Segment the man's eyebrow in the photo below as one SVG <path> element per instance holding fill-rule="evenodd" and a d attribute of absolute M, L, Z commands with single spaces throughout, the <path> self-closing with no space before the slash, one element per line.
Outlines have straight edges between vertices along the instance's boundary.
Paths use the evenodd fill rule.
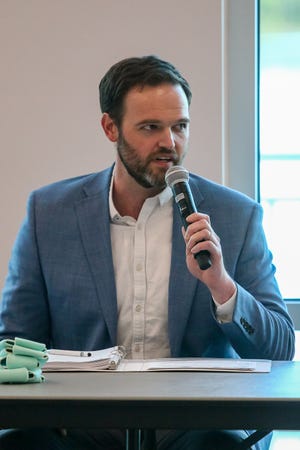
<path fill-rule="evenodd" d="M 136 124 L 138 126 L 146 124 L 160 124 L 164 123 L 164 121 L 155 119 L 146 119 L 141 121 Z M 173 124 L 184 123 L 190 123 L 190 119 L 188 118 L 181 118 L 177 120 L 175 120 L 174 122 L 170 122 Z"/>
<path fill-rule="evenodd" d="M 190 119 L 188 118 L 182 118 L 177 121 L 174 122 L 176 123 L 190 123 Z"/>
<path fill-rule="evenodd" d="M 162 123 L 162 121 L 155 119 L 144 119 L 146 120 L 141 120 L 141 121 L 137 123 L 137 125 L 150 124 L 158 124 Z"/>

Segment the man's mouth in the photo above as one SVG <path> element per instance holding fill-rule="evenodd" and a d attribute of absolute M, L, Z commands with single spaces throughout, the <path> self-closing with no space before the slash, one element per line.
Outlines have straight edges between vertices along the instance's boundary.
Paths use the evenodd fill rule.
<path fill-rule="evenodd" d="M 156 160 L 160 161 L 169 162 L 173 162 L 173 158 L 169 156 L 160 156 L 156 157 Z"/>

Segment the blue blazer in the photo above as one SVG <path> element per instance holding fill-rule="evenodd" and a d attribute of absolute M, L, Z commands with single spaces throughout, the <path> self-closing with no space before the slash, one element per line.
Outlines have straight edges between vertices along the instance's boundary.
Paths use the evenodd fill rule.
<path fill-rule="evenodd" d="M 8 275 L 3 292 L 0 317 L 0 338 L 18 336 L 44 342 L 48 347 L 87 350 L 98 349 L 115 345 L 118 318 L 116 292 L 111 246 L 108 193 L 112 172 L 111 168 L 98 173 L 58 182 L 33 192 L 28 203 L 28 213 L 17 238 L 10 261 Z M 169 338 L 172 357 L 196 356 L 291 359 L 294 353 L 294 337 L 293 326 L 275 281 L 271 255 L 267 246 L 261 223 L 262 211 L 258 204 L 241 194 L 191 174 L 190 184 L 198 211 L 209 214 L 214 229 L 221 239 L 225 267 L 237 284 L 237 300 L 232 323 L 223 324 L 216 321 L 212 299 L 206 286 L 192 276 L 187 269 L 185 259 L 185 246 L 181 232 L 181 219 L 175 205 L 173 216 L 173 241 L 169 288 Z"/>

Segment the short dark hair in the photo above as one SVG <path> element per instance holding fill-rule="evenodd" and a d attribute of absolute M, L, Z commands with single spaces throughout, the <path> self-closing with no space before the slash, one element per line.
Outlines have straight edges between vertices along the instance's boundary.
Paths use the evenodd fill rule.
<path fill-rule="evenodd" d="M 120 61 L 113 65 L 107 72 L 102 79 L 99 85 L 99 90 L 100 106 L 102 113 L 108 113 L 115 122 L 117 126 L 121 125 L 123 113 L 123 105 L 124 99 L 129 90 L 136 86 L 157 86 L 163 83 L 168 83 L 181 86 L 185 93 L 189 104 L 190 104 L 192 95 L 190 87 L 187 81 L 173 65 L 153 55 L 148 56 L 127 58 Z"/>

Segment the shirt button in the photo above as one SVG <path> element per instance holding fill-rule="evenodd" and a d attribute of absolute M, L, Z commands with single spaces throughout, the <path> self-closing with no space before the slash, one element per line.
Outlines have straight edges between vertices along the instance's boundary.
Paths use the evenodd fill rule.
<path fill-rule="evenodd" d="M 141 263 L 138 263 L 136 266 L 136 270 L 140 272 L 142 270 L 142 266 L 143 267 Z"/>
<path fill-rule="evenodd" d="M 141 305 L 137 305 L 135 308 L 136 313 L 137 312 L 140 312 L 142 308 Z"/>

